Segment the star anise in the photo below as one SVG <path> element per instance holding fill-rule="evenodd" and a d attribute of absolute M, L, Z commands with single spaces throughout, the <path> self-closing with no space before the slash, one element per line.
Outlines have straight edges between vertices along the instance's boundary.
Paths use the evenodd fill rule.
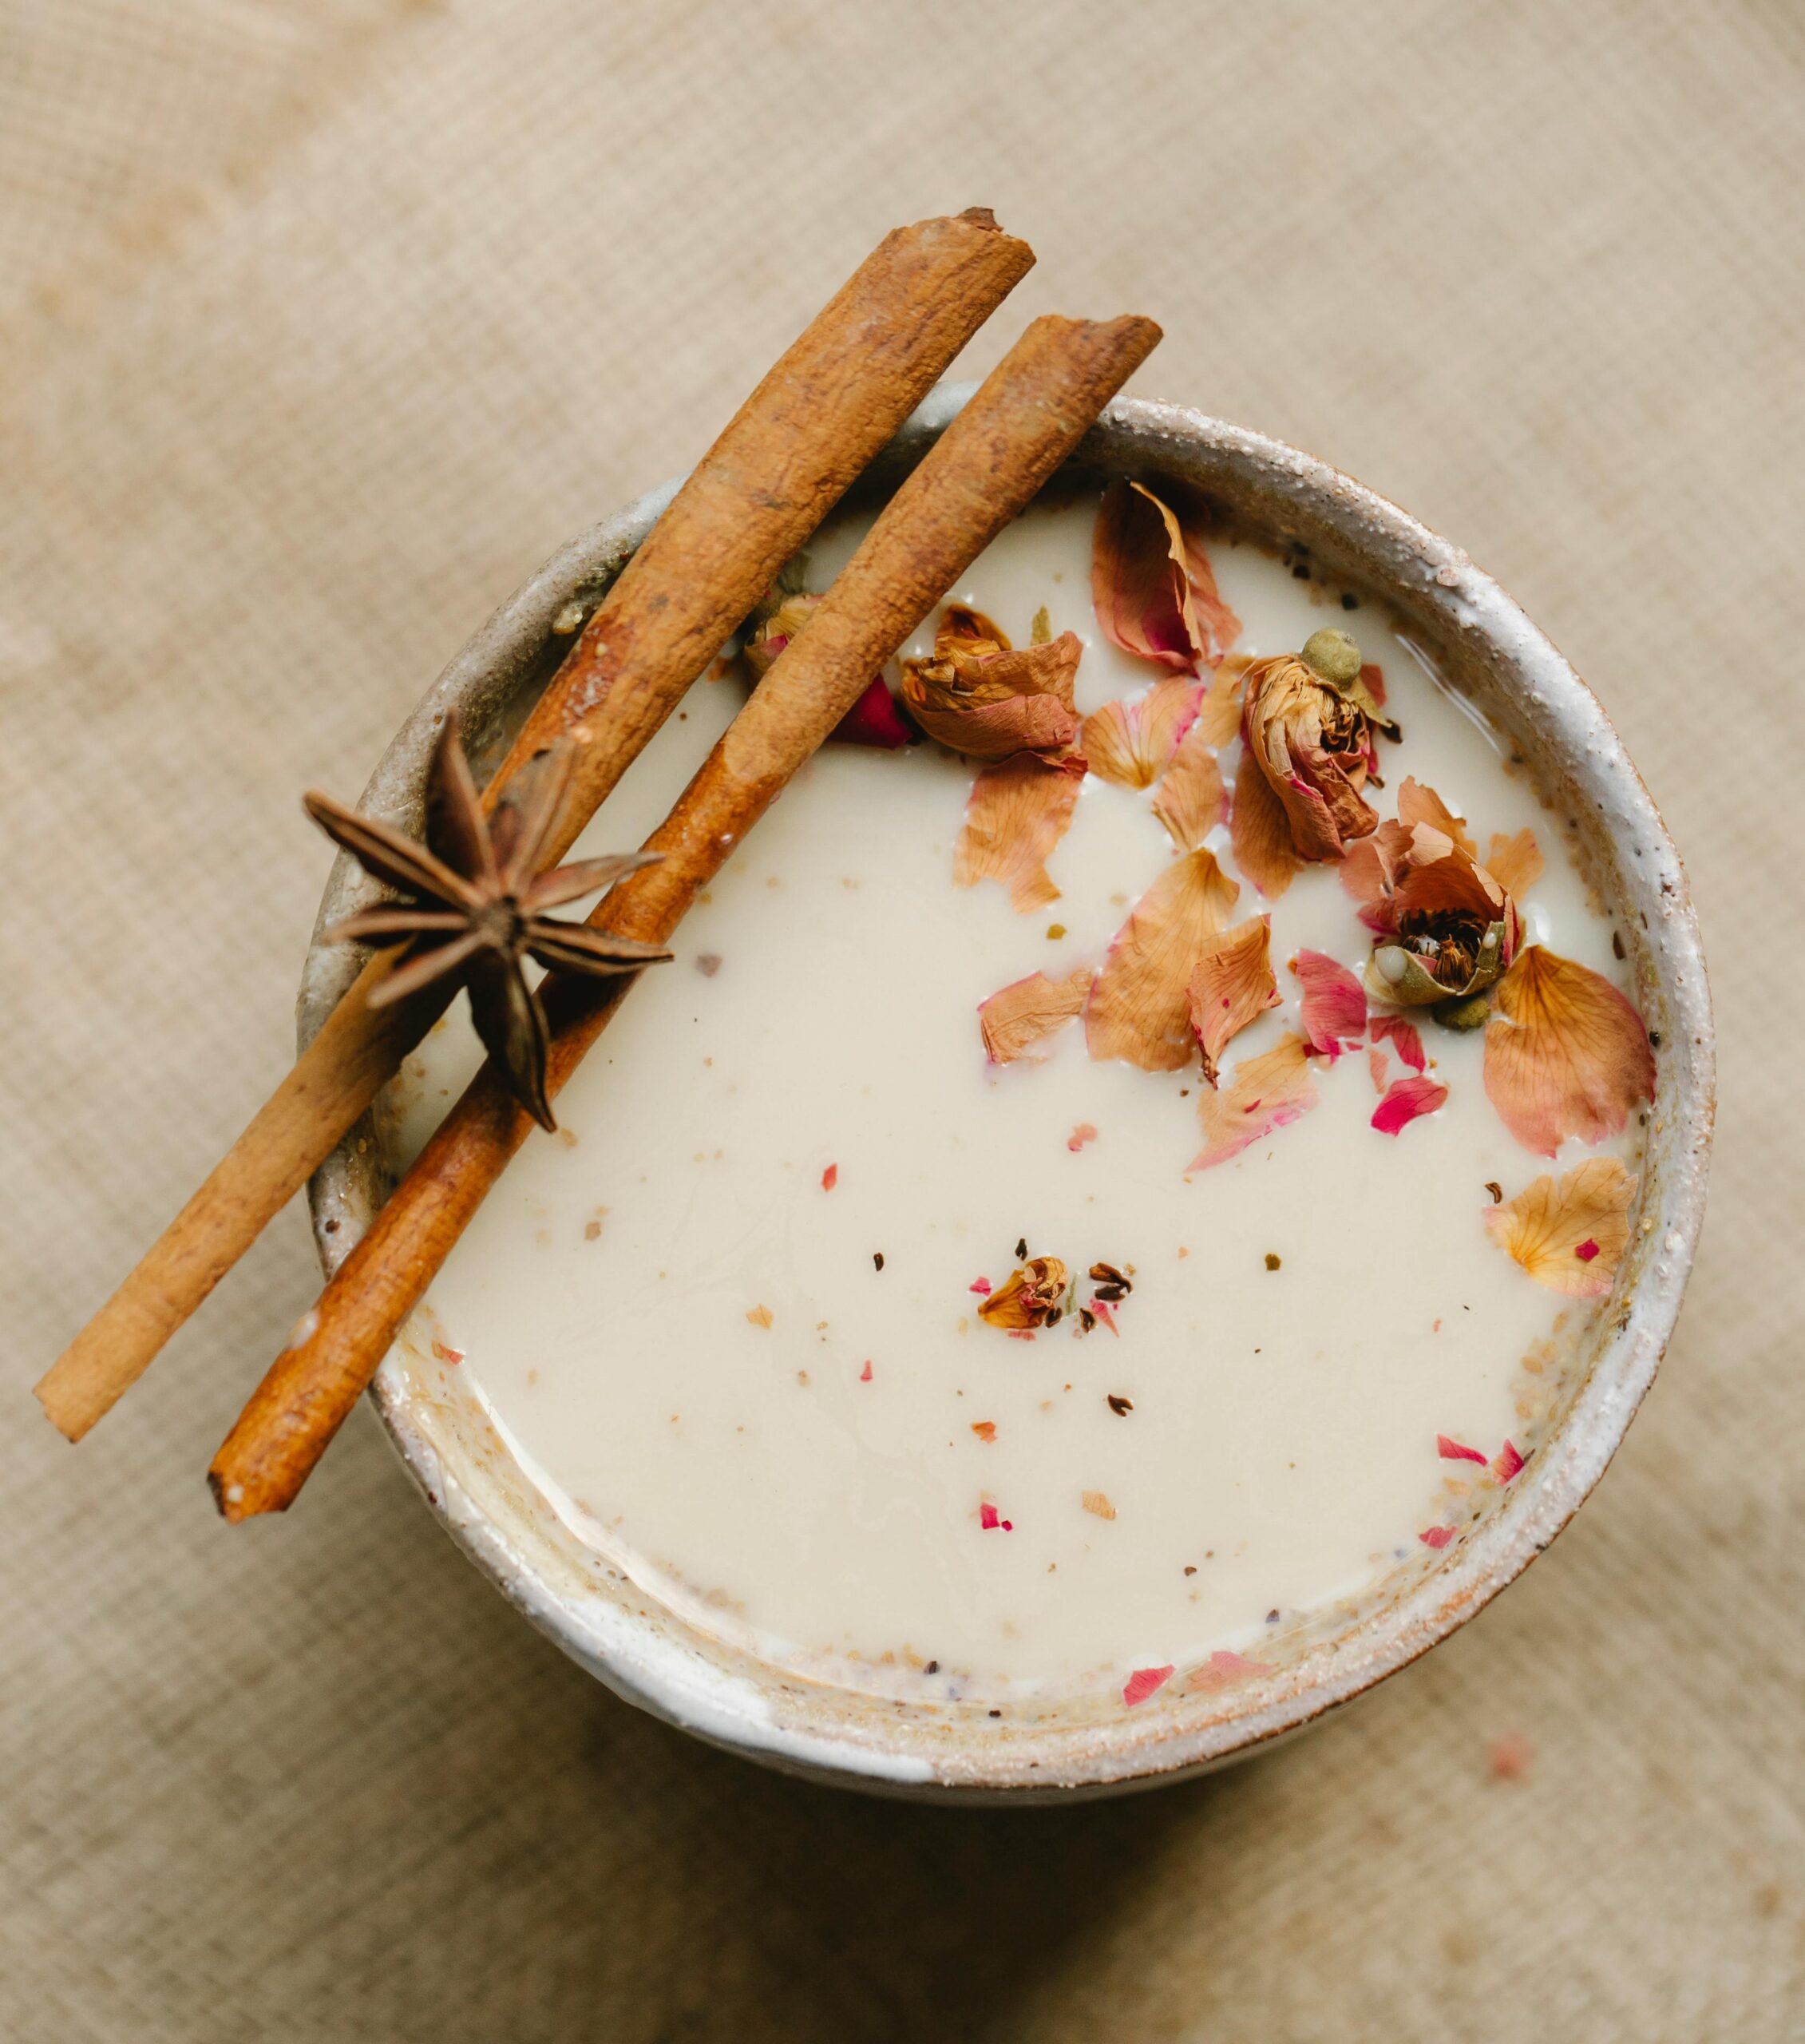
<path fill-rule="evenodd" d="M 447 713 L 429 772 L 425 844 L 313 790 L 303 798 L 311 818 L 374 877 L 398 890 L 402 899 L 354 913 L 323 933 L 326 941 L 361 941 L 380 948 L 406 946 L 406 956 L 370 997 L 371 1007 L 391 1004 L 448 975 L 463 978 L 477 1031 L 521 1103 L 547 1130 L 556 1127 L 545 1087 L 548 1030 L 543 1008 L 522 970 L 527 956 L 550 969 L 605 976 L 669 959 L 669 951 L 550 917 L 544 912 L 600 891 L 659 856 L 643 852 L 600 857 L 537 873 L 536 867 L 559 822 L 573 761 L 568 741 L 540 752 L 513 775 L 490 818 L 485 818 L 454 711 Z"/>

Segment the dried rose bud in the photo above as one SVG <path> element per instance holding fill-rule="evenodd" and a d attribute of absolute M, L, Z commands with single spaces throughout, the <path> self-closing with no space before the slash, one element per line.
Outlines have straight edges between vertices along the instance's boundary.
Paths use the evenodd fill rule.
<path fill-rule="evenodd" d="M 755 623 L 745 640 L 744 656 L 755 680 L 761 679 L 791 639 L 795 636 L 819 607 L 822 598 L 806 590 L 786 593 L 774 588 L 761 604 Z"/>
<path fill-rule="evenodd" d="M 1296 855 L 1308 862 L 1340 858 L 1351 842 L 1372 834 L 1379 820 L 1360 793 L 1376 765 L 1376 731 L 1397 735 L 1370 687 L 1357 645 L 1348 633 L 1330 627 L 1312 635 L 1299 656 L 1283 656 L 1253 664 L 1246 675 L 1241 731 L 1250 759 L 1282 810 Z"/>
<path fill-rule="evenodd" d="M 1057 1258 L 1035 1258 L 1017 1268 L 1006 1281 L 984 1300 L 978 1308 L 980 1317 L 992 1325 L 1012 1330 L 1032 1329 L 1050 1324 L 1057 1315 L 1067 1281 L 1067 1266 Z"/>
<path fill-rule="evenodd" d="M 908 711 L 928 737 L 969 756 L 992 762 L 1027 753 L 1051 764 L 1068 755 L 1080 727 L 1074 706 L 1073 683 L 1083 646 L 1073 632 L 1017 650 L 991 619 L 964 605 L 948 604 L 939 623 L 932 658 L 904 661 L 903 700 Z"/>
<path fill-rule="evenodd" d="M 1367 971 L 1367 987 L 1375 998 L 1399 1007 L 1438 1004 L 1437 1017 L 1455 1028 L 1476 1027 L 1482 1015 L 1473 1011 L 1473 1000 L 1498 980 L 1522 949 L 1522 924 L 1516 902 L 1493 873 L 1478 864 L 1462 820 L 1452 815 L 1433 791 L 1407 778 L 1399 791 L 1399 820 L 1386 823 L 1348 858 L 1343 869 L 1344 885 L 1361 902 L 1362 919 L 1378 939 Z M 1521 846 L 1513 843 L 1514 870 L 1532 870 Z"/>

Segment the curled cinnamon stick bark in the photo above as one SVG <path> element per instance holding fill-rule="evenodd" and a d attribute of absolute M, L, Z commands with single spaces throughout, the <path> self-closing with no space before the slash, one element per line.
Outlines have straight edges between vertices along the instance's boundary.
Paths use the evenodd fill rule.
<path fill-rule="evenodd" d="M 1035 322 L 892 500 L 809 622 L 781 654 L 647 847 L 663 858 L 619 883 L 589 920 L 617 935 L 664 943 L 703 886 L 923 617 L 998 531 L 1024 507 L 1160 336 L 1157 325 L 1139 317 L 1096 323 L 1046 317 Z M 277 1358 L 216 1455 L 208 1476 L 222 1513 L 232 1522 L 287 1507 L 485 1196 L 534 1125 L 486 1065 L 457 1102 L 304 1321 L 303 1336 Z M 618 1008 L 632 980 L 598 983 L 556 976 L 544 988 L 551 1032 L 548 1091 L 557 1092 Z"/>
<path fill-rule="evenodd" d="M 1034 261 L 1028 245 L 1002 233 L 988 210 L 977 208 L 891 232 L 766 376 L 691 474 L 590 620 L 486 791 L 491 805 L 509 774 L 555 735 L 568 731 L 580 747 L 563 831 L 547 851 L 554 863 L 781 568 Z M 450 999 L 449 988 L 372 1012 L 367 997 L 394 961 L 373 959 L 283 1082 L 163 1235 L 34 1388 L 48 1417 L 73 1441 L 109 1410 L 354 1123 Z"/>

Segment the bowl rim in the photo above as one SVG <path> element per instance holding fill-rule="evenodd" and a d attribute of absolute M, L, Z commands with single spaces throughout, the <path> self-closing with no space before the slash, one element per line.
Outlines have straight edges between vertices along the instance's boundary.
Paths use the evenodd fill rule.
<path fill-rule="evenodd" d="M 511 1602 L 582 1666 L 628 1700 L 705 1739 L 781 1768 L 843 1785 L 945 1800 L 1067 1799 L 1150 1786 L 1222 1765 L 1312 1723 L 1399 1670 L 1467 1621 L 1545 1550 L 1597 1483 L 1653 1380 L 1677 1316 L 1702 1220 L 1715 1106 L 1714 1040 L 1703 951 L 1683 866 L 1649 794 L 1598 701 L 1546 636 L 1464 553 L 1337 469 L 1284 443 L 1193 410 L 1145 399 L 1117 398 L 1085 439 L 1071 466 L 1169 476 L 1248 491 L 1277 530 L 1288 524 L 1329 555 L 1344 549 L 1352 574 L 1484 673 L 1534 727 L 1537 747 L 1600 813 L 1594 826 L 1614 849 L 1617 905 L 1641 918 L 1637 958 L 1644 994 L 1658 1000 L 1664 1051 L 1644 1175 L 1657 1182 L 1648 1250 L 1610 1329 L 1522 1491 L 1479 1524 L 1429 1576 L 1356 1626 L 1353 1652 L 1308 1653 L 1256 1703 L 967 1742 L 898 1719 L 885 1736 L 850 1736 L 827 1717 L 811 1725 L 791 1683 L 782 1709 L 745 1674 L 704 1670 L 707 1653 L 670 1651 L 621 1614 L 605 1614 L 548 1573 L 489 1517 L 451 1460 L 397 1345 L 370 1393 L 391 1441 L 445 1528 Z M 446 707 L 457 703 L 475 718 L 507 700 L 541 662 L 560 610 L 611 580 L 675 492 L 675 481 L 646 494 L 564 545 L 499 608 L 446 666 L 386 751 L 362 798 L 371 813 L 417 825 L 426 759 Z M 354 1129 L 309 1185 L 315 1241 L 328 1274 L 354 1246 L 372 1210 L 368 1164 L 359 1166 Z M 319 932 L 354 904 L 366 884 L 342 854 L 323 897 L 297 1002 L 303 1048 L 362 964 L 356 948 L 323 946 Z M 912 467 L 977 386 L 952 382 L 936 388 L 873 469 L 892 473 Z"/>

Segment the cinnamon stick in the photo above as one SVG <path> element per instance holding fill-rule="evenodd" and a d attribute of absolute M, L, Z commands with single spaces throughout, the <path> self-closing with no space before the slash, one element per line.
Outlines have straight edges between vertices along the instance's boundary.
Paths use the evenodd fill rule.
<path fill-rule="evenodd" d="M 1002 233 L 984 208 L 893 232 L 760 383 L 695 470 L 607 594 L 487 790 L 491 805 L 509 774 L 554 736 L 569 732 L 580 747 L 563 831 L 548 852 L 556 863 L 693 681 L 825 514 L 1034 261 L 1028 245 Z M 390 955 L 372 960 L 263 1107 L 131 1274 L 34 1388 L 48 1417 L 73 1441 L 108 1411 L 334 1147 L 449 1000 L 448 988 L 372 1012 L 366 999 L 394 963 Z"/>
<path fill-rule="evenodd" d="M 665 943 L 702 888 L 940 597 L 999 530 L 1024 507 L 1160 336 L 1157 325 L 1137 317 L 1098 324 L 1046 317 L 1035 322 L 890 501 L 810 620 L 781 654 L 646 848 L 663 857 L 618 885 L 589 920 L 618 935 Z M 208 1476 L 222 1513 L 232 1522 L 287 1507 L 369 1381 L 409 1313 L 533 1124 L 487 1065 L 453 1108 L 304 1321 L 302 1337 L 278 1357 L 216 1455 Z M 555 976 L 544 988 L 551 1033 L 547 1087 L 559 1091 L 625 998 L 631 978 L 602 983 Z"/>

